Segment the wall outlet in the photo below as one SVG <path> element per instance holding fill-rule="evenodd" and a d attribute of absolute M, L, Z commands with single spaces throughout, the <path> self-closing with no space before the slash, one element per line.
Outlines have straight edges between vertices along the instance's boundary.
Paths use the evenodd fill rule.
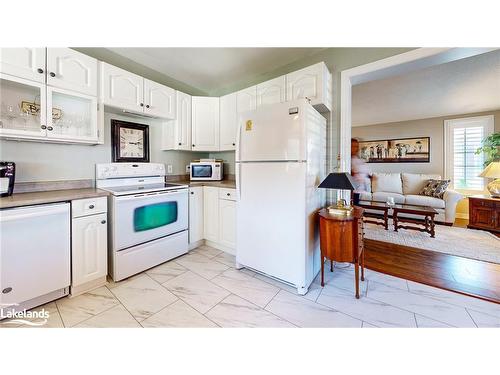
<path fill-rule="evenodd" d="M 189 175 L 190 171 L 190 165 L 186 165 L 186 173 L 188 173 Z"/>
<path fill-rule="evenodd" d="M 167 165 L 167 172 L 168 174 L 172 174 L 173 173 L 173 169 L 172 165 Z"/>

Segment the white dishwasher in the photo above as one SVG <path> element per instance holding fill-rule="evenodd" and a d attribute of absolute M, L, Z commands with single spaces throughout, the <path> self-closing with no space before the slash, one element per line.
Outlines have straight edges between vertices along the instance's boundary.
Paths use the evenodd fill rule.
<path fill-rule="evenodd" d="M 70 282 L 70 203 L 57 203 L 4 209 L 0 210 L 0 308 L 19 311 L 40 305 L 68 294 Z"/>

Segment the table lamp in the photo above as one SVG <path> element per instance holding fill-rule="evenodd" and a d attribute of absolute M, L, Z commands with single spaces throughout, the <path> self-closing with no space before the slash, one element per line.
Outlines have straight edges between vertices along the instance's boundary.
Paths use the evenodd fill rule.
<path fill-rule="evenodd" d="M 489 164 L 479 176 L 480 177 L 490 178 L 495 180 L 490 182 L 487 186 L 488 191 L 493 198 L 500 198 L 500 161 L 494 161 Z"/>
<path fill-rule="evenodd" d="M 348 190 L 353 191 L 356 184 L 350 174 L 345 172 L 343 173 L 331 173 L 320 183 L 319 188 L 323 188 L 341 190 Z M 329 213 L 333 214 L 346 216 L 351 214 L 353 209 L 351 206 L 346 203 L 345 199 L 338 199 L 335 205 L 332 205 L 327 208 Z"/>

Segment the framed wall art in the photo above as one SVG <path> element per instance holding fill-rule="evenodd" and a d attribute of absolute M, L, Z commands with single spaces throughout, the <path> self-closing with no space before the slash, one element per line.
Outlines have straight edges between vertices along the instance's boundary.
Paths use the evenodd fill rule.
<path fill-rule="evenodd" d="M 404 138 L 381 140 L 359 141 L 360 151 L 360 158 L 369 163 L 412 163 L 419 162 L 426 163 L 430 162 L 430 137 L 421 137 L 417 138 Z"/>

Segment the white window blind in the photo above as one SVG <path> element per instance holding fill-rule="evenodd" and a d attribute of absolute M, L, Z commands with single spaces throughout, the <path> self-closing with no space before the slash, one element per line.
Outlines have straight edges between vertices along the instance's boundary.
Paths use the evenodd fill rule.
<path fill-rule="evenodd" d="M 484 168 L 484 154 L 475 155 L 475 152 L 482 144 L 483 139 L 490 134 L 493 130 L 492 116 L 483 116 L 470 118 L 449 120 L 445 121 L 445 135 L 446 157 L 445 164 L 447 165 L 446 172 L 446 177 L 452 180 L 453 188 L 460 190 L 480 191 L 484 190 L 485 184 L 484 178 L 478 176 Z"/>

